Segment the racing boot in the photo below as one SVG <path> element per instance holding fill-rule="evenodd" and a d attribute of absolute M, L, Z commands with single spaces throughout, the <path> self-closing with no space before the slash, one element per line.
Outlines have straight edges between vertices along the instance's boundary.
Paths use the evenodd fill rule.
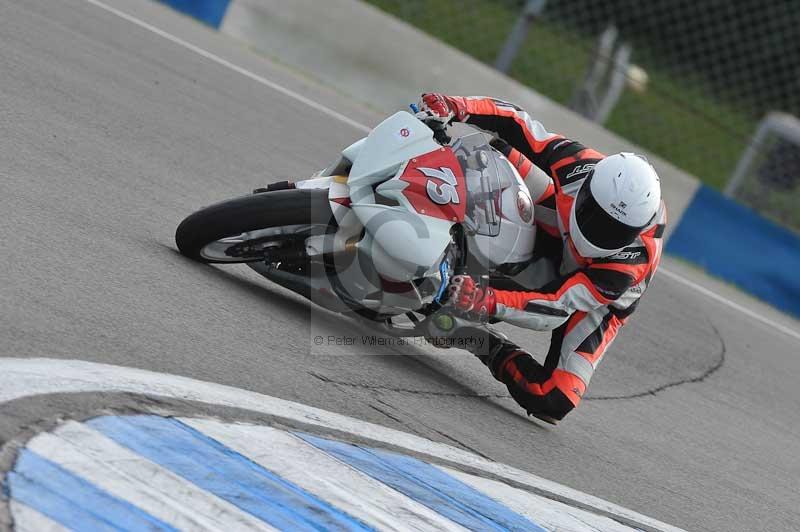
<path fill-rule="evenodd" d="M 549 415 L 523 406 L 529 404 L 515 383 L 508 380 L 508 377 L 502 374 L 502 370 L 510 359 L 521 356 L 528 357 L 536 370 L 547 371 L 533 359 L 530 354 L 512 342 L 504 335 L 486 326 L 480 327 L 466 327 L 458 331 L 456 335 L 469 337 L 469 341 L 462 341 L 463 347 L 473 353 L 483 364 L 487 366 L 495 379 L 506 385 L 510 393 L 517 403 L 524 407 L 528 415 L 552 425 L 557 425 L 559 420 Z M 547 380 L 543 375 L 542 380 Z"/>

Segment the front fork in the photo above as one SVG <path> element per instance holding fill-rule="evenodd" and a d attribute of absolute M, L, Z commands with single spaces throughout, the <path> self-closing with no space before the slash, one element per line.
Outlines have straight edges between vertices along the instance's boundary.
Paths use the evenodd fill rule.
<path fill-rule="evenodd" d="M 420 324 L 428 341 L 439 347 L 458 347 L 471 352 L 481 358 L 489 356 L 504 342 L 508 340 L 504 335 L 492 329 L 486 324 L 477 322 L 465 313 L 450 305 L 445 305 L 430 315 Z M 479 278 L 479 287 L 485 290 L 488 286 L 489 277 L 484 275 Z"/>
<path fill-rule="evenodd" d="M 470 320 L 455 312 L 450 308 L 445 307 L 432 316 L 427 320 L 425 338 L 434 346 L 442 348 L 456 348 L 463 349 L 475 355 L 487 366 L 490 359 L 508 340 L 504 335 L 486 325 Z"/>

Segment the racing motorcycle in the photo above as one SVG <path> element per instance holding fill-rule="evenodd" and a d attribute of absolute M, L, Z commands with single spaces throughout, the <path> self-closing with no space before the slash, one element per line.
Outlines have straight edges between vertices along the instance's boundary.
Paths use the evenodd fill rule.
<path fill-rule="evenodd" d="M 452 276 L 468 272 L 486 283 L 487 277 L 512 275 L 529 261 L 534 245 L 533 205 L 527 188 L 513 165 L 490 144 L 488 135 L 472 130 L 451 138 L 441 124 L 401 111 L 384 120 L 366 136 L 343 150 L 338 160 L 309 179 L 279 184 L 203 208 L 180 222 L 175 237 L 179 251 L 186 256 L 203 263 L 245 263 L 271 281 L 300 294 L 327 309 L 365 318 L 390 335 L 444 337 L 470 321 L 447 307 L 445 291 Z"/>

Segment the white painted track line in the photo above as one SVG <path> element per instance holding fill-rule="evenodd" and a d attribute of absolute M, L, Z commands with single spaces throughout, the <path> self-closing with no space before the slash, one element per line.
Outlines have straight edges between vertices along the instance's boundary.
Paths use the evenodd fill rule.
<path fill-rule="evenodd" d="M 212 420 L 181 418 L 182 422 L 249 458 L 261 466 L 313 494 L 376 529 L 389 531 L 436 530 L 464 531 L 464 528 L 417 502 L 314 447 L 301 439 L 282 430 L 262 426 L 224 423 Z M 369 493 L 370 497 L 359 500 L 353 497 L 353 493 Z"/>
<path fill-rule="evenodd" d="M 234 64 L 210 52 L 135 17 L 108 5 L 98 0 L 85 0 L 91 4 L 172 42 L 282 94 L 306 105 L 330 117 L 340 121 L 362 132 L 368 132 L 372 129 L 320 103 L 310 99 L 290 89 L 269 80 L 244 68 Z M 678 274 L 661 267 L 660 271 L 668 277 L 704 294 L 714 300 L 742 313 L 763 324 L 771 327 L 800 341 L 800 333 L 784 325 L 762 316 L 720 295 L 689 280 Z"/>
<path fill-rule="evenodd" d="M 61 466 L 76 475 L 85 479 L 111 495 L 131 503 L 164 522 L 180 530 L 210 530 L 223 532 L 274 531 L 269 525 L 162 467 L 123 447 L 104 435 L 81 423 L 69 421 L 52 433 L 42 433 L 32 439 L 27 445 L 28 449 Z"/>
<path fill-rule="evenodd" d="M 662 274 L 691 288 L 696 291 L 701 293 L 712 299 L 729 307 L 763 324 L 770 326 L 783 333 L 800 341 L 800 332 L 794 330 L 780 323 L 770 320 L 751 310 L 743 306 L 720 295 L 715 292 L 661 266 L 659 270 Z"/>
<path fill-rule="evenodd" d="M 11 516 L 14 521 L 14 532 L 67 532 L 67 529 L 51 519 L 30 507 L 12 498 L 9 502 Z"/>
<path fill-rule="evenodd" d="M 228 61 L 221 57 L 171 34 L 135 17 L 97 0 L 85 0 L 90 4 L 105 10 L 127 21 L 183 47 L 222 66 L 231 70 L 310 107 L 330 117 L 340 121 L 360 131 L 369 132 L 370 128 L 328 107 L 267 79 L 246 69 Z"/>
<path fill-rule="evenodd" d="M 555 531 L 566 530 L 573 532 L 631 532 L 631 528 L 623 525 L 607 517 L 596 515 L 507 485 L 497 481 L 461 472 L 451 468 L 439 466 L 439 468 L 448 474 L 483 493 L 489 494 L 492 498 L 516 512 L 528 518 L 546 529 Z"/>
<path fill-rule="evenodd" d="M 243 409 L 261 413 L 294 423 L 311 425 L 355 435 L 386 445 L 395 446 L 413 454 L 419 454 L 498 478 L 513 485 L 525 488 L 549 498 L 615 518 L 621 522 L 645 530 L 676 531 L 680 529 L 604 500 L 507 465 L 491 461 L 469 452 L 411 434 L 290 401 L 224 385 L 139 369 L 75 360 L 39 358 L 3 358 L 0 376 L 0 402 L 38 395 L 57 393 L 104 392 L 115 393 L 125 392 L 154 397 L 161 397 Z"/>

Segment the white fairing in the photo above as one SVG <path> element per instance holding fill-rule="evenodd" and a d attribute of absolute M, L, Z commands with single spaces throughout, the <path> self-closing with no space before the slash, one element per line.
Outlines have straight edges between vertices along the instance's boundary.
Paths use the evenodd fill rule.
<path fill-rule="evenodd" d="M 347 182 L 350 189 L 351 208 L 372 239 L 363 239 L 359 246 L 359 250 L 369 254 L 377 271 L 384 277 L 393 281 L 408 281 L 420 277 L 431 268 L 435 269 L 445 249 L 451 241 L 450 230 L 452 222 L 419 215 L 407 206 L 399 207 L 376 204 L 372 186 L 395 175 L 404 163 L 411 158 L 439 149 L 439 145 L 433 139 L 433 131 L 407 112 L 398 112 L 378 125 L 360 145 Z"/>
<path fill-rule="evenodd" d="M 445 249 L 451 241 L 450 230 L 452 222 L 435 218 L 425 217 L 401 208 L 378 205 L 361 205 L 353 204 L 352 208 L 365 227 L 368 234 L 372 236 L 371 247 L 367 250 L 364 243 L 359 244 L 359 249 L 363 249 L 371 254 L 376 268 L 381 275 L 393 281 L 408 281 L 422 277 L 431 269 L 435 269 Z"/>
<path fill-rule="evenodd" d="M 503 264 L 525 262 L 531 258 L 535 241 L 535 227 L 533 221 L 533 206 L 528 189 L 512 164 L 500 154 L 496 152 L 493 154 L 503 190 L 501 207 L 502 221 L 498 236 L 473 235 L 469 240 L 470 251 L 486 269 L 492 270 Z"/>
<path fill-rule="evenodd" d="M 375 128 L 363 142 L 353 163 L 348 182 L 351 188 L 367 185 L 380 181 L 390 173 L 394 175 L 397 166 L 415 156 L 430 152 L 440 147 L 433 139 L 433 131 L 409 113 L 401 111 L 386 119 Z"/>
<path fill-rule="evenodd" d="M 358 156 L 367 138 L 362 138 L 352 144 L 342 151 L 342 156 L 351 161 L 354 161 Z"/>
<path fill-rule="evenodd" d="M 356 258 L 336 266 L 339 288 L 364 305 L 388 313 L 399 313 L 419 308 L 434 297 L 430 292 L 422 293 L 414 282 L 427 277 L 438 287 L 442 281 L 439 268 L 453 241 L 451 229 L 458 221 L 427 215 L 418 211 L 404 192 L 410 182 L 401 178 L 406 165 L 415 158 L 445 149 L 433 139 L 433 131 L 409 113 L 399 112 L 380 123 L 368 136 L 345 149 L 341 155 L 353 163 L 348 177 L 332 177 L 329 183 L 329 201 L 339 226 L 335 236 L 329 235 L 308 243 L 307 249 L 322 249 L 324 241 L 330 241 L 328 249 L 352 249 L 349 243 L 355 243 Z M 472 153 L 479 144 L 486 155 L 480 154 L 480 165 L 465 170 L 468 195 L 459 199 L 468 211 L 464 225 L 467 231 L 469 251 L 490 271 L 508 262 L 524 262 L 531 257 L 535 235 L 532 206 L 527 188 L 513 166 L 499 153 L 490 149 L 484 138 L 471 144 L 461 137 L 462 155 Z M 487 190 L 488 176 L 495 180 L 489 189 L 496 207 L 482 207 L 491 204 L 480 192 Z M 456 156 L 460 153 L 453 145 Z"/>

